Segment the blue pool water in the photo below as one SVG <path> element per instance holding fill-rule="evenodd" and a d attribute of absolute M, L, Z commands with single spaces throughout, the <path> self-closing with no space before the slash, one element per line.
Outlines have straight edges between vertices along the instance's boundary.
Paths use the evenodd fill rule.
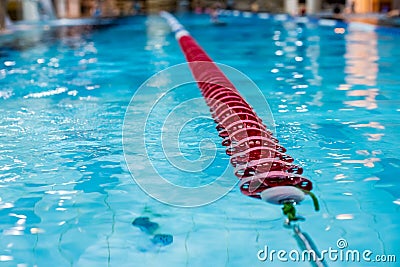
<path fill-rule="evenodd" d="M 111 27 L 96 28 L 88 27 L 39 28 L 0 37 L 0 266 L 280 266 L 294 264 L 277 260 L 258 261 L 257 253 L 266 246 L 270 249 L 288 251 L 299 248 L 291 230 L 284 227 L 280 208 L 242 195 L 236 186 L 219 200 L 196 208 L 181 208 L 161 203 L 142 191 L 130 174 L 123 153 L 122 134 L 125 112 L 133 95 L 150 76 L 168 67 L 184 62 L 184 58 L 165 21 L 157 16 L 131 18 Z M 319 25 L 317 21 L 298 22 L 280 17 L 267 19 L 226 16 L 227 27 L 212 27 L 207 16 L 181 15 L 179 19 L 215 61 L 228 65 L 242 72 L 255 82 L 268 101 L 275 122 L 276 136 L 288 151 L 305 170 L 304 176 L 313 181 L 315 193 L 320 200 L 321 212 L 314 212 L 309 199 L 298 207 L 298 212 L 307 219 L 300 226 L 313 240 L 319 250 L 338 249 L 336 241 L 343 237 L 351 250 L 372 251 L 374 255 L 395 255 L 398 263 L 327 261 L 328 266 L 399 266 L 400 200 L 399 106 L 400 66 L 399 31 L 354 23 L 346 25 Z M 198 112 L 200 116 L 186 124 L 179 136 L 180 153 L 192 161 L 200 157 L 199 140 L 205 143 L 206 163 L 213 163 L 203 171 L 179 173 L 163 156 L 160 141 L 157 129 L 172 106 L 201 95 L 195 86 L 184 86 L 185 90 L 173 92 L 153 113 L 149 122 L 147 150 L 160 173 L 168 175 L 179 186 L 194 187 L 210 183 L 228 163 L 211 117 L 201 117 L 209 112 L 205 105 L 183 106 L 177 110 L 178 116 Z M 141 178 L 152 180 L 152 173 L 138 160 L 134 165 Z M 143 115 L 140 106 L 152 97 L 144 93 L 138 101 L 137 115 Z M 295 263 L 300 266 L 311 266 L 308 261 Z M 137 218 L 145 224 L 131 223 Z M 231 173 L 232 182 L 238 179 Z M 144 142 L 139 135 L 136 142 Z"/>

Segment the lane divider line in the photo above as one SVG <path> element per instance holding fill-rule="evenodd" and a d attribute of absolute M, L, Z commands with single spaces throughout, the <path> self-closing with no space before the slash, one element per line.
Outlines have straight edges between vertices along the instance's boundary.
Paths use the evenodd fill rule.
<path fill-rule="evenodd" d="M 286 150 L 266 127 L 249 104 L 225 75 L 190 34 L 179 22 L 174 16 L 167 12 L 163 11 L 159 14 L 167 20 L 189 64 L 190 69 L 207 104 L 210 108 L 211 114 L 217 124 L 216 128 L 219 132 L 219 136 L 223 138 L 222 145 L 227 146 L 226 153 L 231 157 L 230 162 L 235 169 L 234 173 L 240 180 L 239 186 L 242 193 L 248 196 L 261 199 L 269 203 L 283 205 L 283 212 L 287 217 L 287 224 L 302 219 L 296 215 L 295 205 L 301 202 L 307 194 L 312 197 L 315 209 L 319 210 L 318 201 L 312 192 L 312 182 L 306 178 L 302 176 L 303 168 L 294 164 L 294 159 L 290 156 L 285 154 Z"/>

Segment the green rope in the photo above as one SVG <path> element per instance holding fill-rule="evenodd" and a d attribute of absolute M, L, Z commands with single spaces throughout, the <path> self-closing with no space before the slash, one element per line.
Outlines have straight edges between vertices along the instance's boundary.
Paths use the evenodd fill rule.
<path fill-rule="evenodd" d="M 296 202 L 292 201 L 288 200 L 290 201 L 285 201 L 283 202 L 283 206 L 282 208 L 283 214 L 287 216 L 287 225 L 291 225 L 289 224 L 293 221 L 304 220 L 304 219 L 305 218 L 296 216 L 296 207 L 295 209 Z M 315 211 L 319 211 L 320 209 L 319 202 L 315 194 L 307 190 L 301 189 L 305 194 L 310 196 L 312 199 Z"/>
<path fill-rule="evenodd" d="M 309 195 L 312 199 L 315 210 L 315 211 L 319 211 L 320 209 L 319 202 L 317 198 L 314 193 L 311 193 L 313 192 L 307 190 L 301 189 L 305 194 Z"/>
<path fill-rule="evenodd" d="M 283 205 L 282 209 L 285 216 L 286 214 L 288 221 L 289 225 L 290 223 L 290 222 L 298 220 L 297 216 L 296 218 L 296 214 L 295 203 L 293 202 L 284 202 Z"/>

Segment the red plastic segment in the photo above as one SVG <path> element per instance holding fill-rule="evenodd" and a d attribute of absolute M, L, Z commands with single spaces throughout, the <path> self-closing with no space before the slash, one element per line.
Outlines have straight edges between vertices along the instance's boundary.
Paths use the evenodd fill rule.
<path fill-rule="evenodd" d="M 268 147 L 253 147 L 242 152 L 235 154 L 232 155 L 230 160 L 231 164 L 235 167 L 239 164 L 245 164 L 251 161 L 255 160 L 259 160 L 263 158 L 270 158 L 284 161 L 286 162 L 291 163 L 295 160 L 292 157 L 286 154 L 280 152 L 272 148 Z"/>
<path fill-rule="evenodd" d="M 250 136 L 252 137 L 245 138 L 241 140 L 227 148 L 226 153 L 230 156 L 237 153 L 242 152 L 250 148 L 257 147 L 270 147 L 282 153 L 286 153 L 286 149 L 282 146 L 270 139 L 266 137 L 260 136 Z"/>
<path fill-rule="evenodd" d="M 309 191 L 312 190 L 312 183 L 307 179 L 301 176 L 284 172 L 278 172 L 271 172 L 258 174 L 253 176 L 241 179 L 240 183 L 239 185 L 242 193 L 251 197 L 260 198 L 260 193 L 265 190 L 272 187 L 281 186 L 294 186 L 301 189 Z"/>
<path fill-rule="evenodd" d="M 262 173 L 273 171 L 284 171 L 290 173 L 299 174 L 303 174 L 303 169 L 298 166 L 285 161 L 279 160 L 272 158 L 261 158 L 263 159 L 251 161 L 246 164 L 241 165 L 237 165 L 234 171 L 235 175 L 239 178 L 253 176 L 257 174 Z"/>
<path fill-rule="evenodd" d="M 229 137 L 227 137 L 222 141 L 222 145 L 227 146 L 235 145 L 235 144 L 241 140 L 254 136 L 266 137 L 274 143 L 280 142 L 267 131 L 262 129 L 251 127 L 253 128 L 246 128 L 240 129 L 234 132 L 229 134 Z"/>

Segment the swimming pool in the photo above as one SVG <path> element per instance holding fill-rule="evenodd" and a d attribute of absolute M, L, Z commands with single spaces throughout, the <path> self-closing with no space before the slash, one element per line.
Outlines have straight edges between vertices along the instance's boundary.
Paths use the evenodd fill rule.
<path fill-rule="evenodd" d="M 171 66 L 184 62 L 184 58 L 165 21 L 157 16 L 137 16 L 112 27 L 39 27 L 34 30 L 16 33 L 17 37 L 2 36 L 0 79 L 0 141 L 0 230 L 0 262 L 5 266 L 281 266 L 290 262 L 258 260 L 257 253 L 264 248 L 289 251 L 298 248 L 293 232 L 284 227 L 280 207 L 243 196 L 237 186 L 219 200 L 196 208 L 180 208 L 161 203 L 144 193 L 132 178 L 123 155 L 122 134 L 125 112 L 134 93 L 152 75 Z M 397 176 L 400 172 L 398 87 L 400 70 L 398 43 L 400 36 L 396 29 L 376 28 L 365 24 L 334 25 L 328 22 L 298 21 L 283 17 L 259 17 L 246 13 L 234 13 L 221 18 L 228 23 L 226 27 L 212 27 L 206 15 L 179 15 L 179 19 L 215 61 L 228 65 L 244 73 L 256 83 L 268 101 L 275 121 L 276 136 L 305 171 L 304 175 L 313 181 L 321 206 L 321 212 L 315 213 L 309 200 L 298 208 L 306 220 L 300 227 L 312 237 L 319 250 L 338 249 L 337 241 L 342 238 L 348 243 L 347 249 L 362 251 L 369 250 L 375 255 L 396 255 L 398 262 L 400 186 Z M 183 186 L 197 186 L 209 183 L 228 162 L 211 119 L 202 115 L 210 113 L 204 104 L 186 105 L 176 109 L 177 116 L 199 112 L 196 120 L 187 122 L 179 137 L 180 150 L 189 159 L 200 158 L 199 140 L 210 140 L 216 147 L 206 145 L 206 156 L 205 163 L 212 160 L 212 165 L 204 171 L 182 174 L 163 157 L 157 130 L 173 107 L 201 95 L 195 86 L 186 86 L 164 98 L 150 119 L 147 150 L 156 164 L 159 172 L 169 176 L 172 181 Z M 155 233 L 173 235 L 173 244 L 161 246 L 152 239 Z M 331 266 L 372 266 L 378 263 L 335 261 L 326 261 Z M 148 217 L 154 227 L 150 230 L 131 224 L 138 217 Z M 138 161 L 137 167 L 142 177 L 152 179 L 151 172 Z M 152 97 L 144 95 L 138 101 L 145 104 Z M 301 266 L 311 266 L 308 261 L 296 263 Z M 394 262 L 378 264 L 396 267 Z M 256 107 L 259 114 L 264 112 Z"/>

